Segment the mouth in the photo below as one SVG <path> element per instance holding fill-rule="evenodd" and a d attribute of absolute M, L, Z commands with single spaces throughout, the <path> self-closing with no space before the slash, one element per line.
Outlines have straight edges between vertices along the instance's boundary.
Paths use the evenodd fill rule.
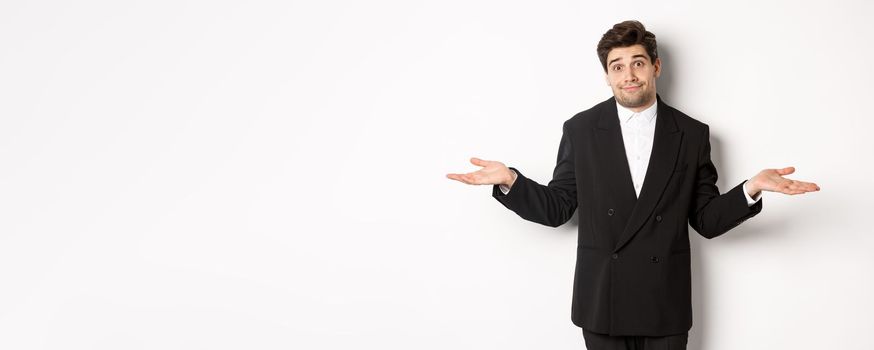
<path fill-rule="evenodd" d="M 639 85 L 634 85 L 632 86 L 627 86 L 622 88 L 623 91 L 629 92 L 633 92 L 637 91 L 642 87 Z"/>

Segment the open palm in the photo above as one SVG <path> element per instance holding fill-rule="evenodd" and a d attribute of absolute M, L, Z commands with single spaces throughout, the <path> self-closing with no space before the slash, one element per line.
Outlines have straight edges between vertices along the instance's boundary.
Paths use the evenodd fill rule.
<path fill-rule="evenodd" d="M 452 173 L 445 175 L 450 179 L 456 180 L 471 185 L 486 185 L 505 184 L 510 185 L 514 179 L 512 170 L 499 161 L 494 161 L 484 160 L 474 157 L 469 160 L 473 164 L 484 168 L 477 171 L 463 174 Z"/>
<path fill-rule="evenodd" d="M 820 187 L 814 183 L 795 180 L 784 178 L 783 175 L 791 174 L 796 170 L 793 166 L 780 169 L 767 169 L 763 170 L 751 179 L 755 187 L 761 190 L 774 192 L 778 192 L 791 195 L 801 194 L 820 190 Z"/>

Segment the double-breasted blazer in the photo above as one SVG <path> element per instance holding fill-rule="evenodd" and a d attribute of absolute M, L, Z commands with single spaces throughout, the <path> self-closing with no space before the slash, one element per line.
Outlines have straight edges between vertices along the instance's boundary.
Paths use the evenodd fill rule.
<path fill-rule="evenodd" d="M 762 211 L 762 199 L 750 207 L 743 192 L 743 181 L 721 196 L 717 184 L 717 171 L 710 157 L 709 127 L 664 103 L 659 96 L 652 152 L 639 197 L 635 194 L 619 123 L 615 99 L 611 98 L 565 121 L 552 181 L 544 186 L 526 177 L 518 169 L 511 167 L 519 175 L 506 196 L 495 184 L 492 196 L 524 219 L 557 228 L 568 221 L 576 210 L 578 218 L 578 240 L 571 312 L 572 323 L 592 332 L 613 335 L 662 336 L 687 332 L 692 326 L 690 249 L 687 223 L 704 238 L 715 238 Z"/>

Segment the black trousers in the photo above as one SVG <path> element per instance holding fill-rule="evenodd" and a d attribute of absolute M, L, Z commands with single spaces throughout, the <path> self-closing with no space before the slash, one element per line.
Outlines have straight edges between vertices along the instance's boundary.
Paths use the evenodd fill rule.
<path fill-rule="evenodd" d="M 688 332 L 682 334 L 658 337 L 638 336 L 611 336 L 592 332 L 582 329 L 583 334 L 586 347 L 587 350 L 686 350 L 688 338 Z"/>

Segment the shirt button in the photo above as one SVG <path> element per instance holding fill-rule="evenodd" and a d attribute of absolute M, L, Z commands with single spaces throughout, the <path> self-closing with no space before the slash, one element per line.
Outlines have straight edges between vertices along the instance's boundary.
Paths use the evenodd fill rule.
<path fill-rule="evenodd" d="M 615 254 L 615 252 L 612 256 L 613 259 L 618 259 L 618 254 Z"/>
<path fill-rule="evenodd" d="M 657 215 L 655 219 L 656 219 L 657 222 L 661 222 L 662 221 L 662 217 L 659 215 Z"/>
<path fill-rule="evenodd" d="M 610 208 L 612 209 L 608 209 L 607 213 L 610 217 L 611 216 L 614 214 L 614 209 Z"/>

